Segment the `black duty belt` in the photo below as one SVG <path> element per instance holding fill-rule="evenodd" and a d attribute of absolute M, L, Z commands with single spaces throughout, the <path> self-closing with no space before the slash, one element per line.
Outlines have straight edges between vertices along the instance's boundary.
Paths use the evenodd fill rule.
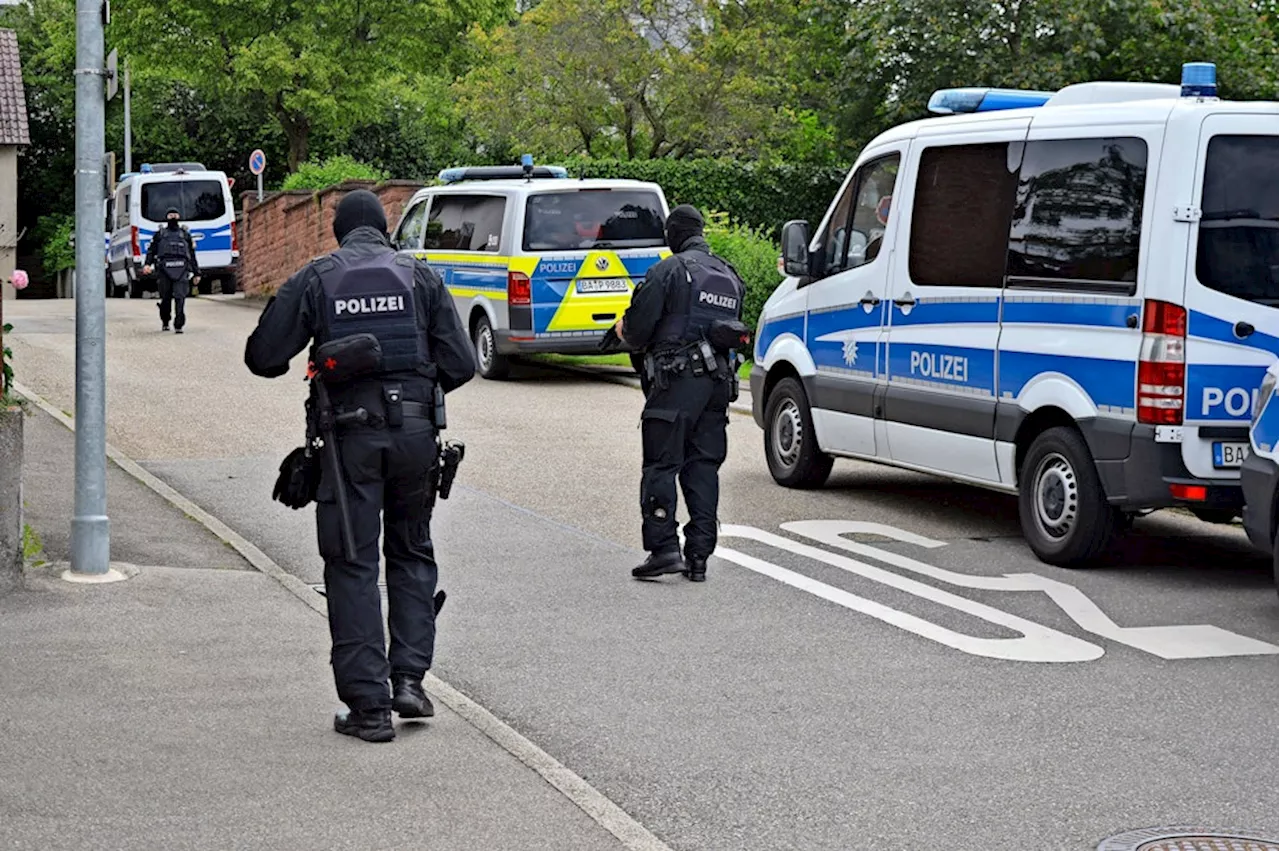
<path fill-rule="evenodd" d="M 383 410 L 369 410 L 367 406 L 357 405 L 340 405 L 334 407 L 338 426 L 364 425 L 376 428 L 382 428 L 388 425 L 388 419 Z M 402 402 L 398 404 L 404 417 L 432 420 L 435 407 L 416 402 Z"/>

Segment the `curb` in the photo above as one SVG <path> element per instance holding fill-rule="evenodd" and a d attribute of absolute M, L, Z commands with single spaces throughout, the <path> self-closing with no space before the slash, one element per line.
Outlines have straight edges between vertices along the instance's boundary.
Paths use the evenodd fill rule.
<path fill-rule="evenodd" d="M 631 851 L 674 851 L 670 847 L 582 778 L 469 697 L 429 672 L 423 677 L 426 688 L 452 711 L 534 772 Z M 122 470 L 178 508 L 234 549 L 256 569 L 271 578 L 317 613 L 327 617 L 327 607 L 321 596 L 300 579 L 288 573 L 257 547 L 217 518 L 194 503 L 107 442 L 105 455 Z M 75 421 L 33 391 L 15 380 L 11 389 L 75 433 Z"/>

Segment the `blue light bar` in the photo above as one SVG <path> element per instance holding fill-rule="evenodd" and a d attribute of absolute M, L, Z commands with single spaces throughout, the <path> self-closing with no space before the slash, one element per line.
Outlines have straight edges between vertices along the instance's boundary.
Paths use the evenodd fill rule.
<path fill-rule="evenodd" d="M 529 169 L 533 167 L 533 159 L 532 155 L 526 153 L 521 156 L 521 163 L 522 167 Z"/>
<path fill-rule="evenodd" d="M 1217 97 L 1216 76 L 1216 64 L 1207 62 L 1190 62 L 1182 64 L 1181 97 Z"/>
<path fill-rule="evenodd" d="M 972 113 L 1025 108 L 1032 108 L 1042 106 L 1052 97 L 1053 93 L 1040 91 L 1026 90 L 996 89 L 974 87 L 970 88 L 944 89 L 936 91 L 931 97 L 928 103 L 928 111 L 940 114 L 949 114 Z"/>
<path fill-rule="evenodd" d="M 556 166 L 534 166 L 527 169 L 523 166 L 482 166 L 480 167 L 457 167 L 441 170 L 437 178 L 443 183 L 453 183 L 469 180 L 486 180 L 534 178 L 568 179 L 567 168 Z"/>
<path fill-rule="evenodd" d="M 153 172 L 152 166 L 148 163 L 144 163 L 141 167 L 141 173 L 145 174 L 149 174 Z"/>

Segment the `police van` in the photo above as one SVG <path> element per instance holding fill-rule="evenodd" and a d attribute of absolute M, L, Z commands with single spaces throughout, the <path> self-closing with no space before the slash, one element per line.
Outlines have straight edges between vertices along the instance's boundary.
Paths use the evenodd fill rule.
<path fill-rule="evenodd" d="M 1277 350 L 1277 103 L 1221 102 L 1211 63 L 1185 65 L 1183 86 L 1093 81 L 1049 92 L 978 89 L 939 90 L 929 102 L 933 117 L 896 127 L 875 138 L 860 155 L 812 239 L 805 221 L 785 224 L 781 263 L 787 276 L 766 303 L 759 323 L 751 381 L 756 422 L 763 428 L 766 459 L 774 480 L 788 487 L 821 487 L 836 457 L 872 460 L 1018 495 L 1024 537 L 1040 560 L 1062 566 L 1085 564 L 1136 514 L 1180 504 L 1208 521 L 1229 522 L 1241 511 L 1240 469 L 1248 453 L 1252 398 Z"/>
<path fill-rule="evenodd" d="M 1245 501 L 1243 524 L 1250 541 L 1260 549 L 1272 553 L 1275 578 L 1280 582 L 1280 556 L 1277 549 L 1277 526 L 1280 519 L 1280 489 L 1278 485 L 1277 444 L 1280 444 L 1280 395 L 1277 391 L 1277 381 L 1280 362 L 1273 362 L 1265 375 L 1254 405 L 1254 412 L 1249 431 L 1250 451 L 1244 462 L 1241 474 L 1241 483 Z"/>
<path fill-rule="evenodd" d="M 177 208 L 183 225 L 191 234 L 201 272 L 200 294 L 212 293 L 216 281 L 223 294 L 234 294 L 239 251 L 230 179 L 223 172 L 207 170 L 201 163 L 142 164 L 141 171 L 122 175 L 108 203 L 108 218 L 112 225 L 108 253 L 108 266 L 113 295 L 140 298 L 148 291 L 157 291 L 155 276 L 144 276 L 142 271 L 151 239 L 164 224 L 167 209 Z"/>
<path fill-rule="evenodd" d="M 633 291 L 650 267 L 670 254 L 663 235 L 668 203 L 659 185 L 642 181 L 570 179 L 565 168 L 534 165 L 527 154 L 521 166 L 450 168 L 439 173 L 441 184 L 422 189 L 411 198 L 392 237 L 396 249 L 426 260 L 441 276 L 473 341 L 480 375 L 495 380 L 508 375 L 511 356 L 524 353 L 593 354 L 606 331 L 626 312 Z"/>

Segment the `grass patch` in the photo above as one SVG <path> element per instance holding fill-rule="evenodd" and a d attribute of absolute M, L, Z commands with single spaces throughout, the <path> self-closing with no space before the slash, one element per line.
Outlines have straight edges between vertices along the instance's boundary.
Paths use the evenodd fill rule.
<path fill-rule="evenodd" d="M 23 556 L 24 560 L 29 560 L 33 559 L 43 551 L 43 544 L 37 532 L 29 525 L 24 523 L 23 528 Z"/>
<path fill-rule="evenodd" d="M 527 356 L 529 360 L 536 362 L 577 366 L 616 366 L 631 367 L 629 355 L 623 353 L 604 355 L 587 355 L 533 354 Z"/>

